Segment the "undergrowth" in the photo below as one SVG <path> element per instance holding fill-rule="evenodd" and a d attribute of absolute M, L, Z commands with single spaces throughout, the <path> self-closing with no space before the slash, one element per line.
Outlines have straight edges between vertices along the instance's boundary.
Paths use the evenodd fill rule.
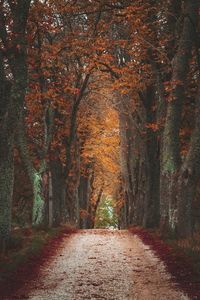
<path fill-rule="evenodd" d="M 196 275 L 195 280 L 199 280 L 200 282 L 200 235 L 195 235 L 191 238 L 179 240 L 175 239 L 166 239 L 165 237 L 164 241 L 169 245 L 178 253 L 178 252 L 183 254 L 186 257 L 188 257 L 194 270 Z"/>
<path fill-rule="evenodd" d="M 144 243 L 149 246 L 160 259 L 164 262 L 167 269 L 172 276 L 172 281 L 177 285 L 192 299 L 200 299 L 200 238 L 199 236 L 193 236 L 192 238 L 185 240 L 180 240 L 176 239 L 176 236 L 164 235 L 164 236 L 158 231 L 150 230 L 146 230 L 142 228 L 138 227 L 134 227 L 130 228 L 131 233 L 138 235 Z"/>
<path fill-rule="evenodd" d="M 54 256 L 59 248 L 62 242 L 64 237 L 76 232 L 76 229 L 68 225 L 64 225 L 64 226 L 56 228 L 48 229 L 41 228 L 29 229 L 19 229 L 14 231 L 8 245 L 6 253 L 0 257 L 0 295 L 1 299 L 15 299 L 15 293 L 20 289 L 26 287 L 26 282 L 32 280 L 38 276 L 40 267 Z"/>
<path fill-rule="evenodd" d="M 31 257 L 35 257 L 39 255 L 44 245 L 52 238 L 59 234 L 62 229 L 60 228 L 53 228 L 51 229 L 20 229 L 13 231 L 12 235 L 9 242 L 6 253 L 0 256 L 0 282 L 10 276 L 10 274 L 16 271 L 20 265 L 25 264 Z"/>

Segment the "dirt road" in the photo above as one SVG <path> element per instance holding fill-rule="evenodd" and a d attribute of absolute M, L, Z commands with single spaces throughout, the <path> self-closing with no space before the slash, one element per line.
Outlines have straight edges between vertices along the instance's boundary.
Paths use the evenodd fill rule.
<path fill-rule="evenodd" d="M 27 292 L 19 291 L 18 295 L 15 299 L 48 300 L 65 300 L 96 299 L 119 300 L 184 300 L 189 299 L 172 284 L 163 264 L 153 253 L 148 246 L 145 246 L 137 236 L 134 236 L 127 231 L 93 230 L 85 230 L 77 233 L 65 239 L 55 258 L 41 269 L 40 275 L 36 281 L 27 283 Z"/>

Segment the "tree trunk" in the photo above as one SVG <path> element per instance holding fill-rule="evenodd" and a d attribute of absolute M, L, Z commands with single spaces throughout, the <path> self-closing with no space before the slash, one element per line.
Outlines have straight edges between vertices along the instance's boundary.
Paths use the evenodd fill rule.
<path fill-rule="evenodd" d="M 45 201 L 44 196 L 42 192 L 43 189 L 42 184 L 42 173 L 34 170 L 32 174 L 32 184 L 34 197 L 33 201 L 32 220 L 32 224 L 33 226 L 37 226 L 44 225 L 45 223 Z"/>
<path fill-rule="evenodd" d="M 128 206 L 129 202 L 128 193 L 129 188 L 128 181 L 127 159 L 127 149 L 126 130 L 126 124 L 127 120 L 126 115 L 125 115 L 123 106 L 121 106 L 119 112 L 120 135 L 120 161 L 121 175 L 122 187 L 122 191 L 124 202 L 124 207 L 122 210 L 123 216 L 121 217 L 123 220 L 123 227 L 127 227 L 129 222 L 128 217 Z"/>
<path fill-rule="evenodd" d="M 6 243 L 10 236 L 11 226 L 11 219 L 12 201 L 13 189 L 14 179 L 14 175 L 13 152 L 13 136 L 8 135 L 4 132 L 1 131 L 0 136 L 0 151 L 1 155 L 0 164 L 0 250 L 4 251 L 6 247 Z"/>
<path fill-rule="evenodd" d="M 159 187 L 160 164 L 159 149 L 158 132 L 151 127 L 146 129 L 146 136 L 145 134 L 143 145 L 139 153 L 143 153 L 144 165 L 143 170 L 144 168 L 144 177 L 146 177 L 146 191 L 144 203 L 144 207 L 143 226 L 147 228 L 151 228 L 156 227 L 159 223 L 159 213 L 160 209 L 159 204 L 160 201 L 159 196 Z M 162 111 L 161 107 L 161 103 L 158 103 L 160 99 L 156 99 L 155 86 L 151 85 L 146 88 L 146 92 L 140 93 L 140 99 L 145 110 L 146 119 L 145 120 L 146 124 L 155 124 L 157 121 L 157 115 L 153 108 L 157 103 L 160 111 Z"/>
<path fill-rule="evenodd" d="M 73 146 L 71 150 L 71 160 L 72 160 L 70 164 L 71 168 L 67 177 L 66 182 L 66 207 L 68 214 L 69 212 L 69 217 L 68 221 L 72 224 L 77 227 L 79 226 L 80 211 L 79 207 L 78 190 L 80 179 L 80 157 L 79 142 L 77 136 L 76 136 L 74 140 Z"/>
<path fill-rule="evenodd" d="M 26 47 L 26 41 L 25 37 L 26 27 L 31 0 L 24 1 L 19 1 L 15 4 L 9 2 L 9 8 L 11 12 L 10 16 L 14 19 L 8 22 L 13 22 L 12 30 L 12 35 L 8 34 L 7 21 L 7 16 L 3 7 L 3 3 L 0 4 L 0 25 L 1 23 L 0 37 L 3 48 L 7 50 L 11 49 L 10 45 L 12 44 L 12 51 L 7 51 L 7 55 L 6 65 L 3 56 L 3 51 L 0 51 L 0 80 L 1 84 L 0 89 L 0 166 L 0 240 L 2 240 L 4 245 L 10 234 L 11 224 L 11 208 L 13 189 L 13 168 L 13 152 L 14 136 L 16 127 L 24 101 L 27 85 Z M 6 75 L 9 66 L 13 76 L 12 84 L 8 87 Z M 9 96 L 8 94 L 7 87 L 9 91 Z M 10 49 L 7 48 L 9 44 Z"/>
<path fill-rule="evenodd" d="M 199 116 L 200 112 L 200 78 L 198 88 L 196 100 L 195 126 L 192 134 L 189 152 L 188 153 L 180 171 L 177 187 L 178 192 L 177 193 L 177 228 L 178 236 L 184 238 L 192 235 L 193 231 L 192 209 L 192 205 L 196 195 L 197 187 L 200 175 L 200 120 Z"/>
<path fill-rule="evenodd" d="M 45 201 L 43 193 L 43 181 L 42 179 L 43 173 L 47 172 L 46 171 L 46 162 L 42 161 L 40 166 L 40 170 L 38 171 L 34 168 L 29 152 L 26 135 L 25 130 L 24 117 L 22 111 L 20 118 L 17 130 L 16 138 L 17 144 L 19 148 L 21 157 L 32 185 L 33 194 L 33 198 L 32 221 L 32 225 L 35 226 L 44 225 L 45 219 Z"/>
<path fill-rule="evenodd" d="M 52 200 L 53 222 L 53 226 L 59 226 L 63 221 L 63 214 L 65 210 L 65 193 L 66 185 L 65 180 L 63 176 L 63 168 L 62 164 L 60 160 L 52 160 L 54 161 L 50 161 L 50 166 L 52 182 Z"/>
<path fill-rule="evenodd" d="M 100 202 L 103 194 L 104 184 L 105 183 L 103 183 L 97 195 L 97 198 L 95 204 L 91 204 L 90 202 L 90 217 L 89 228 L 93 229 L 95 226 L 95 221 L 97 209 Z"/>
<path fill-rule="evenodd" d="M 79 192 L 79 198 L 80 216 L 80 220 L 79 227 L 82 229 L 86 229 L 88 225 L 88 216 L 89 218 L 88 211 L 89 203 L 91 192 L 91 188 L 90 183 L 91 179 L 91 175 L 89 172 L 89 170 L 86 170 L 87 175 L 82 176 L 80 177 Z"/>
<path fill-rule="evenodd" d="M 181 122 L 183 100 L 185 96 L 185 82 L 187 77 L 192 48 L 194 41 L 194 27 L 197 21 L 198 5 L 196 0 L 187 0 L 185 3 L 184 19 L 182 32 L 180 38 L 177 52 L 172 62 L 172 80 L 171 78 L 172 89 L 168 105 L 162 143 L 161 173 L 160 179 L 161 179 L 160 185 L 161 213 L 161 226 L 165 232 L 167 230 L 174 231 L 176 224 L 177 205 L 175 197 L 176 193 L 175 189 L 177 181 L 177 176 L 181 162 L 180 153 L 180 145 L 179 134 Z"/>

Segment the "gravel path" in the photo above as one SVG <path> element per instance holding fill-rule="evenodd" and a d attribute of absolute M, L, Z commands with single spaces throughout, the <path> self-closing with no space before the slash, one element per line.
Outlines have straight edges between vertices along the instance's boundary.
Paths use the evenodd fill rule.
<path fill-rule="evenodd" d="M 48 300 L 65 300 L 96 299 L 119 300 L 184 300 L 189 299 L 171 283 L 170 276 L 166 271 L 164 265 L 153 253 L 148 246 L 144 245 L 138 237 L 131 234 L 127 231 L 95 230 L 83 230 L 65 239 L 55 258 L 41 269 L 40 276 L 36 281 L 27 283 L 27 289 L 30 292 L 19 292 L 15 299 Z"/>

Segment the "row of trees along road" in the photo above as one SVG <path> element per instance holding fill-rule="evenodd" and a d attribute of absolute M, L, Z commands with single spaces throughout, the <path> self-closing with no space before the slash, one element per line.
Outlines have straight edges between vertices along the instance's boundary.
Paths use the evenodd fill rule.
<path fill-rule="evenodd" d="M 116 199 L 115 206 L 121 228 L 132 224 L 148 227 L 160 227 L 162 231 L 175 233 L 180 237 L 191 236 L 198 228 L 200 161 L 200 123 L 199 118 L 200 98 L 199 71 L 200 67 L 199 40 L 199 0 L 170 1 L 144 0 L 128 1 L 104 0 L 68 1 L 60 0 L 54 1 L 0 0 L 0 240 L 3 249 L 10 236 L 13 215 L 13 223 L 27 224 L 31 222 L 33 226 L 47 225 L 54 226 L 64 222 L 70 222 L 81 228 L 93 228 L 97 208 L 103 194 L 111 195 Z"/>

